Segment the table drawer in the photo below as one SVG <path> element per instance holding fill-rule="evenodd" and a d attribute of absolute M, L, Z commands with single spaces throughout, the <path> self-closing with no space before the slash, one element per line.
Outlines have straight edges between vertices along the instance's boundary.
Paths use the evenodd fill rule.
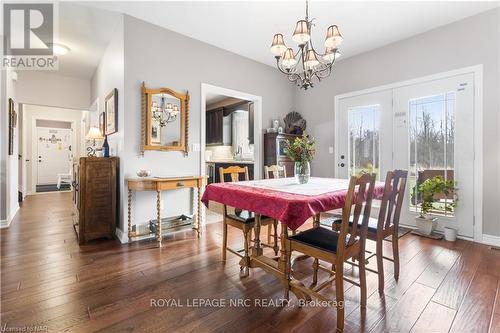
<path fill-rule="evenodd" d="M 192 180 L 184 180 L 164 182 L 160 184 L 161 188 L 161 190 L 168 190 L 184 188 L 188 188 L 197 187 L 198 185 L 198 180 L 194 179 Z"/>

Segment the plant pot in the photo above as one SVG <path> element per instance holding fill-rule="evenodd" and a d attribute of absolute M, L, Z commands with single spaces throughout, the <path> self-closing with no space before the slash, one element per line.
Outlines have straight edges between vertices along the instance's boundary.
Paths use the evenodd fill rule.
<path fill-rule="evenodd" d="M 453 228 L 447 227 L 445 227 L 444 230 L 444 234 L 445 240 L 453 242 L 456 241 L 457 234 L 457 230 Z"/>
<path fill-rule="evenodd" d="M 296 181 L 300 184 L 304 184 L 308 182 L 310 178 L 310 163 L 306 161 L 302 162 L 296 161 L 294 170 L 295 172 L 295 177 Z"/>
<path fill-rule="evenodd" d="M 438 218 L 427 218 L 419 216 L 418 215 L 415 219 L 417 228 L 420 233 L 427 235 L 429 235 L 433 232 L 437 225 L 437 222 Z"/>

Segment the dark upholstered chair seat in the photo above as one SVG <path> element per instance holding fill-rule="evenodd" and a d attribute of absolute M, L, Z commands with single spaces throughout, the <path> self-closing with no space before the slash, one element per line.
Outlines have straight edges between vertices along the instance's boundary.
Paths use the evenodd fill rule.
<path fill-rule="evenodd" d="M 243 223 L 251 223 L 255 222 L 255 213 L 244 210 L 236 210 L 234 214 L 228 214 L 227 216 L 232 219 L 235 220 L 239 221 Z M 270 218 L 266 216 L 261 216 L 261 220 L 268 219 Z"/>
<path fill-rule="evenodd" d="M 324 250 L 331 252 L 336 252 L 339 234 L 337 232 L 321 227 L 316 227 L 299 233 L 293 236 L 289 236 L 289 240 L 295 241 L 315 247 Z"/>
<path fill-rule="evenodd" d="M 371 217 L 370 216 L 368 223 L 368 231 L 374 233 L 378 232 L 377 231 L 378 219 Z M 342 219 L 337 219 L 335 220 L 334 220 L 333 224 L 337 225 L 341 225 L 342 221 Z M 363 217 L 364 216 L 360 216 L 359 219 L 360 222 L 362 221 Z M 362 223 L 358 223 L 358 228 L 362 227 L 361 226 L 361 224 Z M 352 226 L 353 222 L 351 221 L 350 220 L 349 225 Z"/>

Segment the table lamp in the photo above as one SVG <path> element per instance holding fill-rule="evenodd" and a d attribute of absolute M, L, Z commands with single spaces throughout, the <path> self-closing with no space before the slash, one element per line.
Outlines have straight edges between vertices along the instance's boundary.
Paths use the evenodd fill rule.
<path fill-rule="evenodd" d="M 87 141 L 88 140 L 93 140 L 92 142 L 92 146 L 88 147 L 87 148 L 87 155 L 90 157 L 95 157 L 96 155 L 96 140 L 99 140 L 104 138 L 101 133 L 100 129 L 98 127 L 92 126 L 89 130 L 86 136 Z"/>

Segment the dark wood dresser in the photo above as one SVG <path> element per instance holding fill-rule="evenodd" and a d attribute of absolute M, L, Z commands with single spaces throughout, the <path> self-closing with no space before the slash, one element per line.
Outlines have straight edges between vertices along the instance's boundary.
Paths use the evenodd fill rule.
<path fill-rule="evenodd" d="M 101 157 L 81 157 L 78 163 L 75 163 L 73 171 L 74 179 L 73 183 L 74 223 L 74 228 L 77 234 L 79 244 L 98 238 L 114 239 L 117 217 L 118 187 L 118 175 L 119 159 L 116 157 L 105 158 Z"/>
<path fill-rule="evenodd" d="M 290 160 L 286 155 L 284 151 L 286 141 L 293 140 L 297 137 L 301 137 L 299 135 L 280 133 L 264 133 L 264 165 L 267 166 L 276 165 L 285 166 L 286 170 L 287 177 L 294 177 L 294 161 Z"/>

